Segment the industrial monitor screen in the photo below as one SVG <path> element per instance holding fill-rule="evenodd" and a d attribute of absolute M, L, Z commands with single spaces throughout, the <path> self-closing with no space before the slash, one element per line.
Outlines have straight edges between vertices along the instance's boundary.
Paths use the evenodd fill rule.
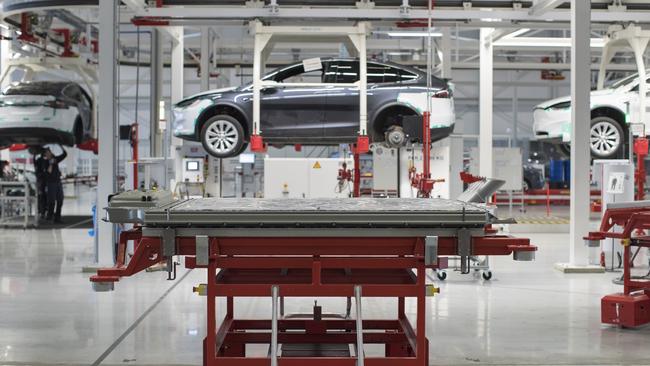
<path fill-rule="evenodd" d="M 199 162 L 197 161 L 187 161 L 186 164 L 186 171 L 199 171 Z"/>

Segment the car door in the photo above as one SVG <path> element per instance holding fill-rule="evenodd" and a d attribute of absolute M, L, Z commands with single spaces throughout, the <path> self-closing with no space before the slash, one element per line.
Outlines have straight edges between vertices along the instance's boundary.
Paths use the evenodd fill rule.
<path fill-rule="evenodd" d="M 289 67 L 276 73 L 271 77 L 265 80 L 270 81 L 275 81 L 276 85 L 264 87 L 261 93 L 261 127 L 263 136 L 291 142 L 303 138 L 300 142 L 307 142 L 311 138 L 320 138 L 323 134 L 322 130 L 324 118 L 325 105 L 324 91 L 322 86 L 314 85 L 307 86 L 299 84 L 306 83 L 322 84 L 323 68 L 305 71 L 303 62 Z"/>
<path fill-rule="evenodd" d="M 359 88 L 355 86 L 328 86 L 326 97 L 327 106 L 325 114 L 324 136 L 329 138 L 346 137 L 353 137 L 358 135 L 359 125 Z M 356 83 L 359 79 L 359 62 L 355 60 L 335 60 L 330 63 L 325 75 L 324 79 L 326 83 Z"/>
<path fill-rule="evenodd" d="M 63 94 L 71 100 L 74 105 L 78 109 L 79 115 L 83 123 L 84 131 L 88 131 L 89 122 L 89 118 L 90 112 L 89 107 L 83 99 L 82 92 L 77 84 L 70 84 L 63 89 Z"/>
<path fill-rule="evenodd" d="M 640 104 L 640 100 L 641 96 L 639 95 L 640 87 L 638 83 L 629 91 L 630 95 L 629 111 L 624 111 L 630 116 L 628 123 L 638 123 L 642 120 L 646 125 L 645 130 L 648 135 L 650 132 L 650 77 L 645 80 L 647 85 L 646 90 L 645 102 L 646 104 L 645 111 L 643 119 L 638 118 L 639 114 Z"/>
<path fill-rule="evenodd" d="M 93 102 L 91 98 L 88 94 L 83 88 L 79 87 L 80 92 L 81 96 L 80 103 L 83 109 L 83 113 L 84 129 L 89 132 L 93 131 L 92 130 L 93 116 Z"/>

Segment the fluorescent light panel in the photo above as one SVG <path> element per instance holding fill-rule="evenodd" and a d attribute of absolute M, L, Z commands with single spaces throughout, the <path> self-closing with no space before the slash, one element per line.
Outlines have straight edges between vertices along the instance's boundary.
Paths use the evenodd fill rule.
<path fill-rule="evenodd" d="M 571 38 L 559 38 L 537 37 L 520 37 L 518 38 L 504 38 L 494 43 L 494 46 L 511 47 L 548 47 L 571 48 Z M 592 38 L 590 42 L 592 48 L 600 48 L 604 47 L 604 39 Z"/>
<path fill-rule="evenodd" d="M 424 32 L 410 32 L 394 31 L 390 31 L 386 33 L 386 34 L 391 37 L 442 37 L 442 33 L 438 32 L 430 32 L 432 33 Z"/>

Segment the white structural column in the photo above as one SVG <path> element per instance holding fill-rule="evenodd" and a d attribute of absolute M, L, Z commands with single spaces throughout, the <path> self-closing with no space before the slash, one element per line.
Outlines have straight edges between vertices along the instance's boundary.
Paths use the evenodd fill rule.
<path fill-rule="evenodd" d="M 441 48 L 442 54 L 442 78 L 452 79 L 452 64 L 451 60 L 452 56 L 451 35 L 451 31 L 450 27 L 443 27 L 442 30 Z"/>
<path fill-rule="evenodd" d="M 493 28 L 481 28 L 480 35 L 480 86 L 479 109 L 479 175 L 485 177 L 493 177 L 493 160 L 492 156 L 493 140 L 493 47 L 490 36 L 493 31 Z"/>
<path fill-rule="evenodd" d="M 589 232 L 590 159 L 590 91 L 591 87 L 590 68 L 590 44 L 591 0 L 582 0 L 572 2 L 571 15 L 571 33 L 572 37 L 571 60 L 571 112 L 572 128 L 571 132 L 572 140 L 571 148 L 570 207 L 570 261 L 569 266 L 585 266 L 589 264 L 589 251 L 582 238 Z"/>
<path fill-rule="evenodd" d="M 183 27 L 174 27 L 168 31 L 179 35 L 173 39 L 171 54 L 171 103 L 174 104 L 182 100 L 184 96 L 184 48 Z"/>
<path fill-rule="evenodd" d="M 209 90 L 209 77 L 210 55 L 210 27 L 201 27 L 200 52 L 200 83 L 201 91 L 205 91 Z"/>
<path fill-rule="evenodd" d="M 5 68 L 8 66 L 6 61 L 9 56 L 10 44 L 11 41 L 7 40 L 0 40 L 0 75 L 5 75 Z M 0 150 L 0 160 L 10 160 L 10 153 L 8 149 Z"/>
<path fill-rule="evenodd" d="M 174 35 L 172 38 L 171 63 L 171 104 L 173 105 L 181 101 L 184 96 L 184 31 L 183 27 L 169 27 L 168 32 Z M 171 137 L 170 156 L 174 158 L 174 166 L 175 182 L 181 181 L 182 165 L 181 148 L 183 140 L 173 136 L 173 131 L 171 131 L 171 124 L 168 128 Z M 173 116 L 167 118 L 170 124 Z M 176 186 L 170 184 L 169 187 L 173 189 Z"/>
<path fill-rule="evenodd" d="M 359 94 L 360 98 L 359 102 L 360 110 L 360 118 L 359 135 L 364 136 L 368 135 L 367 130 L 368 111 L 367 106 L 367 62 L 366 39 L 366 35 L 367 29 L 365 23 L 361 23 L 357 26 L 360 28 L 360 32 L 364 32 L 363 36 L 356 35 L 352 38 L 355 38 L 357 42 L 352 41 L 356 46 L 358 52 L 359 62 Z"/>
<path fill-rule="evenodd" d="M 162 98 L 163 68 L 163 56 L 162 49 L 163 33 L 159 30 L 153 27 L 151 35 L 150 88 L 150 157 L 161 157 L 163 154 L 163 135 L 159 125 L 160 119 L 160 102 Z"/>
<path fill-rule="evenodd" d="M 117 160 L 117 154 L 118 138 L 117 133 L 118 127 L 116 99 L 117 95 L 117 30 L 119 22 L 119 0 L 106 0 L 99 3 L 99 105 L 101 109 L 98 119 L 99 156 L 97 198 L 97 216 L 101 219 L 101 213 L 108 204 L 108 196 L 116 192 Z M 113 224 L 99 220 L 98 221 L 98 246 L 96 254 L 97 265 L 108 266 L 113 265 L 114 260 L 113 249 L 115 241 L 115 229 Z"/>

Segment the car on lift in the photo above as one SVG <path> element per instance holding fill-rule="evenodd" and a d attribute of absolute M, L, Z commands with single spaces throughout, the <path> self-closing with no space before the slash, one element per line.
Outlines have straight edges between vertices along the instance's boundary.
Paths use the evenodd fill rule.
<path fill-rule="evenodd" d="M 93 101 L 85 90 L 77 83 L 65 81 L 33 81 L 15 83 L 4 89 L 0 95 L 0 146 L 7 146 L 13 144 L 26 144 L 30 146 L 39 146 L 53 143 L 71 146 L 81 143 L 92 136 L 92 121 Z"/>
<path fill-rule="evenodd" d="M 267 85 L 262 89 L 260 102 L 261 116 L 260 127 L 264 141 L 272 145 L 332 145 L 356 142 L 359 129 L 359 88 L 349 84 L 359 82 L 359 60 L 351 58 L 329 58 L 320 60 L 320 66 L 305 69 L 306 61 L 280 68 L 261 77 Z M 372 142 L 382 142 L 391 147 L 402 146 L 410 142 L 420 141 L 422 133 L 422 114 L 427 108 L 427 95 L 431 95 L 431 131 L 432 141 L 437 141 L 451 134 L 454 126 L 454 105 L 450 84 L 445 80 L 432 76 L 428 91 L 425 73 L 417 69 L 388 62 L 368 61 L 367 67 L 368 134 Z M 193 141 L 199 141 L 210 155 L 221 158 L 236 156 L 245 150 L 252 130 L 253 84 L 249 83 L 240 87 L 213 90 L 197 94 L 183 100 L 173 107 L 173 133 L 176 137 Z M 347 85 L 336 86 L 328 83 Z"/>
<path fill-rule="evenodd" d="M 639 97 L 639 80 L 638 73 L 612 83 L 604 89 L 591 91 L 591 115 L 590 142 L 591 156 L 595 159 L 624 158 L 629 135 L 628 115 L 638 109 Z M 533 132 L 537 139 L 558 143 L 566 153 L 571 139 L 571 96 L 549 100 L 536 106 L 533 115 Z M 646 82 L 650 82 L 650 77 Z"/>

